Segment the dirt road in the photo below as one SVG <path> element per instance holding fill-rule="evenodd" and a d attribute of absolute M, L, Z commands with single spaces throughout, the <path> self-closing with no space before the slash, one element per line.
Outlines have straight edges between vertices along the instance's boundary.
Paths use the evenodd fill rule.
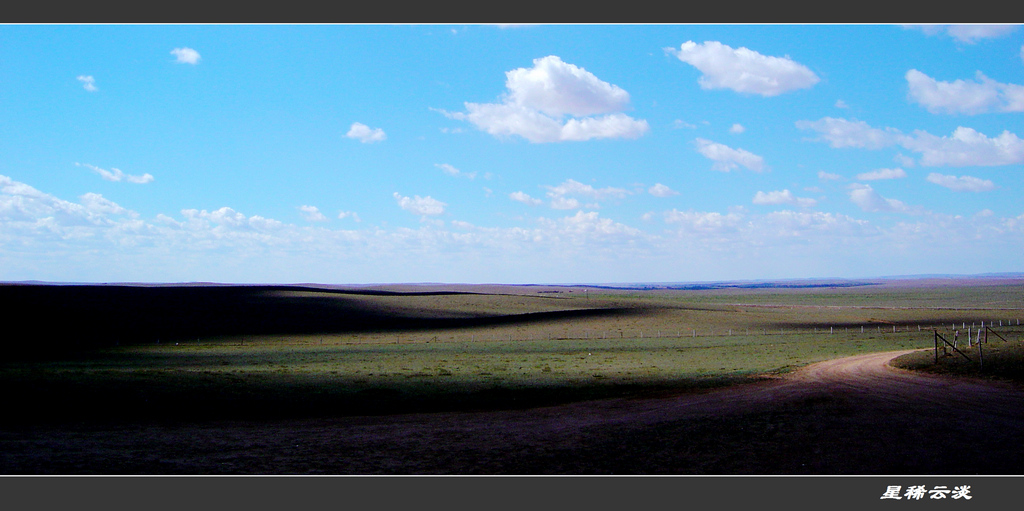
<path fill-rule="evenodd" d="M 0 469 L 1 473 L 66 474 L 310 474 L 1024 474 L 1024 389 L 1008 385 L 907 372 L 890 367 L 887 362 L 905 351 L 851 357 L 816 364 L 776 379 L 707 392 L 643 398 L 602 400 L 523 410 L 282 421 L 32 429 L 0 431 Z"/>

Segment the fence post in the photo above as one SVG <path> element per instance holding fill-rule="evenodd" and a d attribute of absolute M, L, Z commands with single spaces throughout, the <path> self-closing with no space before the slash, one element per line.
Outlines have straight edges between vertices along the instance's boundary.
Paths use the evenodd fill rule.
<path fill-rule="evenodd" d="M 979 354 L 979 371 L 983 371 L 983 354 L 982 343 L 979 341 L 977 345 L 978 346 Z"/>

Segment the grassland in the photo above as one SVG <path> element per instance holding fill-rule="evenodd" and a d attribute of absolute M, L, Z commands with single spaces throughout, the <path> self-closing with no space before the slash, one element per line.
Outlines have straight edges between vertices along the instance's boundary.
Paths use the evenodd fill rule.
<path fill-rule="evenodd" d="M 994 375 L 1016 379 L 1014 353 L 1022 338 L 1017 322 L 1024 317 L 1024 281 L 1007 279 L 959 281 L 929 280 L 868 282 L 784 287 L 720 287 L 713 289 L 633 289 L 568 286 L 402 286 L 367 288 L 280 286 L 0 286 L 5 302 L 15 304 L 10 317 L 36 321 L 31 333 L 6 337 L 6 360 L 0 363 L 0 384 L 11 390 L 4 421 L 11 423 L 85 421 L 251 419 L 290 417 L 323 417 L 404 412 L 525 407 L 583 399 L 695 389 L 753 381 L 821 360 L 869 352 L 933 347 L 935 328 L 947 332 L 955 328 L 1001 322 L 1006 345 L 992 344 L 986 362 Z M 931 350 L 917 358 L 914 367 L 950 372 L 948 357 L 936 366 Z M 961 373 L 974 371 L 965 360 Z"/>

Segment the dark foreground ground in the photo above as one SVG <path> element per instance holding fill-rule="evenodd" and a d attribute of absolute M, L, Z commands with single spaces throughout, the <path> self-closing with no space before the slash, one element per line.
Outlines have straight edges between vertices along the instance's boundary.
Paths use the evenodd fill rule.
<path fill-rule="evenodd" d="M 817 364 L 774 379 L 716 389 L 703 388 L 521 408 L 338 417 L 275 418 L 255 412 L 246 420 L 202 419 L 196 413 L 135 419 L 131 413 L 87 416 L 48 414 L 49 401 L 17 400 L 39 390 L 19 388 L 16 380 L 6 390 L 7 414 L 0 421 L 0 475 L 297 474 L 365 475 L 382 474 L 496 474 L 851 475 L 919 474 L 1024 475 L 1024 390 L 1018 385 L 897 370 L 887 364 L 897 353 L 860 356 Z M 55 354 L 88 357 L 91 350 L 123 343 L 223 335 L 317 334 L 322 332 L 423 331 L 460 325 L 514 325 L 611 317 L 632 322 L 633 312 L 613 308 L 568 310 L 569 299 L 533 297 L 547 305 L 514 315 L 496 315 L 474 309 L 389 309 L 365 299 L 366 291 L 333 290 L 330 297 L 308 296 L 299 288 L 234 287 L 197 289 L 53 287 L 19 288 L 0 286 L 9 323 L 31 323 L 30 333 L 6 336 L 1 360 L 44 359 Z M 449 302 L 466 295 L 458 291 L 429 291 Z M 1007 288 L 1012 306 L 1019 300 L 1018 288 Z M 502 311 L 520 298 L 514 297 L 499 304 Z M 424 296 L 406 289 L 394 296 Z M 950 298 L 941 293 L 934 300 L 944 304 Z M 869 310 L 871 316 L 898 312 Z M 187 412 L 189 402 L 174 404 Z"/>
<path fill-rule="evenodd" d="M 182 423 L 90 424 L 0 429 L 0 474 L 664 474 L 791 474 L 915 474 L 1014 475 L 1024 473 L 1024 391 L 1012 385 L 913 373 L 891 368 L 887 363 L 896 353 L 870 355 L 817 364 L 775 380 L 709 391 L 633 399 L 611 399 L 524 410 L 273 421 Z"/>

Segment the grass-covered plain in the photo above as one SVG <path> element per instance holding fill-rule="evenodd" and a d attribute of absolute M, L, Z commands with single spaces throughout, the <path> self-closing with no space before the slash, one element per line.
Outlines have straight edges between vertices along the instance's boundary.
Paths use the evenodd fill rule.
<path fill-rule="evenodd" d="M 105 349 L 85 359 L 7 364 L 1 378 L 6 388 L 21 388 L 16 397 L 26 409 L 35 408 L 35 418 L 49 414 L 55 416 L 128 417 L 193 418 L 337 415 L 525 406 L 672 389 L 679 390 L 738 383 L 826 359 L 874 351 L 928 347 L 930 336 L 916 333 L 848 335 L 811 334 L 570 340 L 387 342 L 351 342 L 327 337 L 321 345 L 319 338 L 216 340 Z M 32 407 L 46 401 L 46 408 Z"/>
<path fill-rule="evenodd" d="M 346 415 L 533 406 L 572 400 L 704 388 L 750 381 L 827 359 L 869 352 L 933 347 L 933 331 L 1003 321 L 1007 348 L 1021 339 L 1015 324 L 1024 309 L 1024 283 L 1018 280 L 972 281 L 886 281 L 843 286 L 733 287 L 710 289 L 627 289 L 521 286 L 445 286 L 355 290 L 253 287 L 125 288 L 10 286 L 4 292 L 31 292 L 21 304 L 47 304 L 53 318 L 50 337 L 42 327 L 31 338 L 8 342 L 34 343 L 30 355 L 0 363 L 0 384 L 12 390 L 7 421 L 249 418 Z M 1000 367 L 998 351 L 993 343 L 990 367 Z M 81 325 L 90 309 L 96 315 L 85 330 Z M 84 347 L 69 343 L 68 336 L 83 339 Z M 119 310 L 123 319 L 98 312 Z"/>

